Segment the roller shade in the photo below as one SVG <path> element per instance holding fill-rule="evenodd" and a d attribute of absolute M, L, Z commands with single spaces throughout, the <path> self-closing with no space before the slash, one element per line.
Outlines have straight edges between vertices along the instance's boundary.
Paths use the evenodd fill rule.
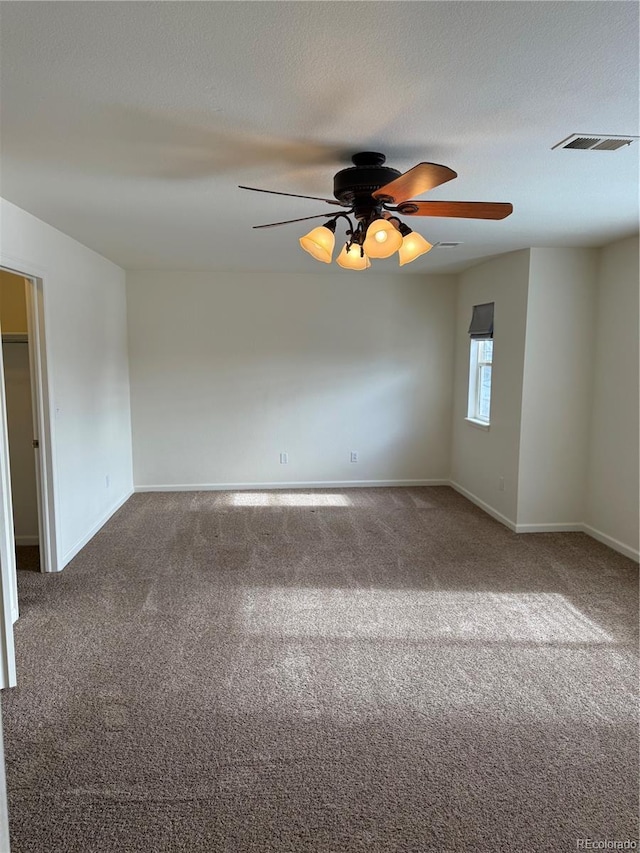
<path fill-rule="evenodd" d="M 493 302 L 473 306 L 472 320 L 468 332 L 471 339 L 493 339 L 493 333 L 494 303 Z"/>

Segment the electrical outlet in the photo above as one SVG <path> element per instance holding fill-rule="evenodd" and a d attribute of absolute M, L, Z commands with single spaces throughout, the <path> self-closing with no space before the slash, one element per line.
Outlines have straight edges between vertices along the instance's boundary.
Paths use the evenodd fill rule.
<path fill-rule="evenodd" d="M 498 490 L 504 492 L 505 490 L 505 482 L 504 477 L 499 477 L 498 482 Z"/>
<path fill-rule="evenodd" d="M 281 452 L 280 455 L 280 464 L 288 464 L 288 453 L 286 452 Z"/>
<path fill-rule="evenodd" d="M 350 459 L 351 463 L 357 463 L 359 460 L 357 451 L 351 451 L 350 455 Z"/>

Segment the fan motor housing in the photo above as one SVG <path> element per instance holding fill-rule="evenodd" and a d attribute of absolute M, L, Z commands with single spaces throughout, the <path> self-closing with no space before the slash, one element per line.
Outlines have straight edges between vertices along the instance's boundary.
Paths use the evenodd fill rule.
<path fill-rule="evenodd" d="M 371 211 L 381 207 L 383 200 L 372 199 L 372 193 L 399 177 L 402 173 L 397 170 L 383 165 L 386 159 L 385 155 L 375 152 L 362 152 L 353 156 L 352 160 L 355 165 L 340 171 L 334 176 L 334 196 L 343 204 L 353 207 L 356 218 L 366 218 Z"/>

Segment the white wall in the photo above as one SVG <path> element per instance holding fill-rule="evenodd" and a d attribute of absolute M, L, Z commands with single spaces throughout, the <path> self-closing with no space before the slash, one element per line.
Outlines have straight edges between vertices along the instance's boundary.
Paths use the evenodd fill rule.
<path fill-rule="evenodd" d="M 530 262 L 522 400 L 517 517 L 518 529 L 540 525 L 547 529 L 554 525 L 579 525 L 583 520 L 590 419 L 594 347 L 596 250 L 575 248 L 532 248 L 530 252 Z"/>
<path fill-rule="evenodd" d="M 638 553 L 639 493 L 639 382 L 638 363 L 639 271 L 638 267 L 639 245 L 636 237 L 610 244 L 600 251 L 597 284 L 596 330 L 594 343 L 595 359 L 588 484 L 585 519 L 591 533 L 607 541 L 620 543 L 631 552 Z"/>
<path fill-rule="evenodd" d="M 456 487 L 516 531 L 582 529 L 631 557 L 638 557 L 639 492 L 638 365 L 638 237 L 617 242 L 600 250 L 563 248 L 533 249 L 501 256 L 464 272 L 459 278 L 456 341 L 451 479 Z M 486 432 L 466 422 L 469 356 L 468 328 L 473 304 L 495 301 L 494 355 L 491 424 Z M 505 478 L 505 492 L 498 488 L 499 477 Z"/>
<path fill-rule="evenodd" d="M 451 459 L 451 479 L 458 488 L 512 525 L 516 523 L 520 431 L 529 267 L 529 249 L 503 255 L 472 268 L 460 274 L 457 302 L 452 454 Z M 470 340 L 468 334 L 473 305 L 494 301 L 494 345 L 490 428 L 485 430 L 466 421 L 468 393 L 469 355 Z M 499 491 L 499 478 L 504 478 L 504 491 Z"/>
<path fill-rule="evenodd" d="M 318 275 L 137 272 L 127 273 L 128 310 L 135 484 L 139 487 L 382 481 L 446 479 L 449 473 L 455 277 L 321 271 Z M 281 451 L 289 452 L 289 465 L 278 463 Z M 348 461 L 352 449 L 361 454 L 358 464 Z"/>
<path fill-rule="evenodd" d="M 130 413 L 127 352 L 125 279 L 123 270 L 72 239 L 3 199 L 0 203 L 0 261 L 2 265 L 43 279 L 44 304 L 49 376 L 49 396 L 53 414 L 54 487 L 57 517 L 59 567 L 63 566 L 131 491 L 132 479 Z"/>

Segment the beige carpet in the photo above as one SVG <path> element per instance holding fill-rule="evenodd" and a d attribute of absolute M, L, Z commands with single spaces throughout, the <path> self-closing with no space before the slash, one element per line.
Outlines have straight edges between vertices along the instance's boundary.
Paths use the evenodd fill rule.
<path fill-rule="evenodd" d="M 19 579 L 21 618 L 16 628 L 20 686 L 3 697 L 13 853 L 111 853 L 171 851 L 190 853 L 473 853 L 573 851 L 577 840 L 637 840 L 637 565 L 581 534 L 514 535 L 447 487 L 312 492 L 140 494 L 133 497 L 58 577 L 22 572 Z"/>

